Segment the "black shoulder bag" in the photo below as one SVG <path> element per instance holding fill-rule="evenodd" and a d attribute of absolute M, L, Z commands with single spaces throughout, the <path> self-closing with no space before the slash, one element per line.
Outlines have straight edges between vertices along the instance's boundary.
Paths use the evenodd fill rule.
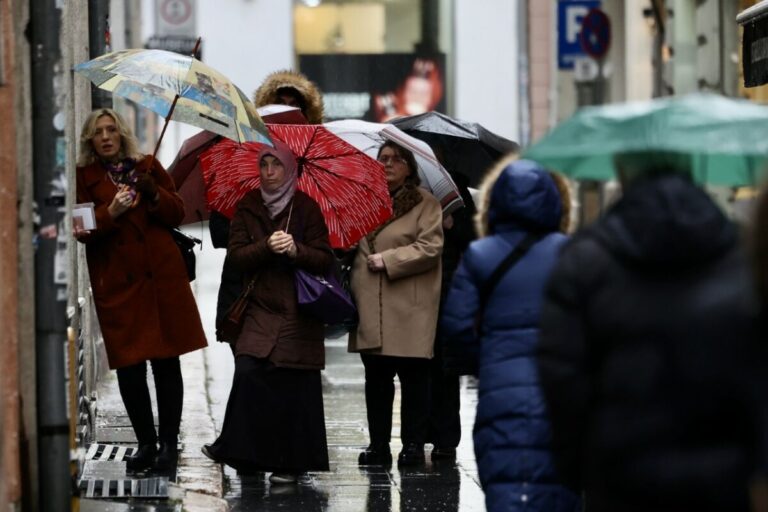
<path fill-rule="evenodd" d="M 170 229 L 172 237 L 180 252 L 183 258 L 188 277 L 190 282 L 196 278 L 196 257 L 194 253 L 194 247 L 198 244 L 202 244 L 201 240 L 184 233 L 177 228 Z"/>

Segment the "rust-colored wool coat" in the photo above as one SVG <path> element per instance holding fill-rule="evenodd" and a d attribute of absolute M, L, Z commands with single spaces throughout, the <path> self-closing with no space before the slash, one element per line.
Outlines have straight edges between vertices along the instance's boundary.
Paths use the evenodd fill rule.
<path fill-rule="evenodd" d="M 266 358 L 279 367 L 306 369 L 324 369 L 324 327 L 322 322 L 299 311 L 294 276 L 296 267 L 317 274 L 324 274 L 333 264 L 333 254 L 330 247 L 327 228 L 319 206 L 313 199 L 299 191 L 295 192 L 288 232 L 293 235 L 297 248 L 297 256 L 292 260 L 287 256 L 273 253 L 266 244 L 270 235 L 280 229 L 285 230 L 290 205 L 274 218 L 270 219 L 259 189 L 250 192 L 240 201 L 230 227 L 228 257 L 234 266 L 243 272 L 247 281 L 255 277 L 256 281 L 245 312 L 242 331 L 235 345 L 235 354 Z"/>
<path fill-rule="evenodd" d="M 407 212 L 387 225 L 375 236 L 373 252 L 367 239 L 361 240 L 352 268 L 351 284 L 359 315 L 358 329 L 350 333 L 348 348 L 350 352 L 364 352 L 368 354 L 420 358 L 432 358 L 441 286 L 441 256 L 443 245 L 442 214 L 440 204 L 432 195 L 420 188 L 415 188 L 423 199 Z M 386 268 L 385 272 L 371 272 L 367 265 L 367 257 L 373 253 L 382 253 Z M 398 209 L 395 197 L 395 216 Z"/>
<path fill-rule="evenodd" d="M 158 186 L 160 197 L 157 205 L 151 206 L 148 200 L 142 199 L 136 207 L 112 220 L 107 208 L 117 192 L 117 187 L 99 162 L 77 169 L 77 199 L 79 203 L 94 202 L 97 229 L 79 240 L 86 244 L 86 253 L 93 295 L 110 367 L 114 369 L 153 359 L 174 357 L 206 346 L 206 341 L 197 307 L 189 284 L 183 259 L 168 229 L 179 225 L 183 215 L 183 202 L 176 193 L 172 180 L 156 160 L 151 172 Z M 149 156 L 137 164 L 137 172 L 147 172 Z"/>

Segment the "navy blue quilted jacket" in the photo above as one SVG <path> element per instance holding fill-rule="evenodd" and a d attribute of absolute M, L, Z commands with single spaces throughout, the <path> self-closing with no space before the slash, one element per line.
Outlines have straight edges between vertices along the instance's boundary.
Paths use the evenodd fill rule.
<path fill-rule="evenodd" d="M 561 197 L 552 177 L 532 161 L 519 160 L 504 169 L 493 187 L 487 218 L 489 236 L 473 242 L 466 252 L 454 277 L 440 323 L 450 352 L 478 358 L 478 405 L 474 433 L 474 444 L 481 482 L 486 494 L 486 506 L 489 511 L 511 511 L 574 512 L 580 509 L 580 499 L 560 484 L 556 475 L 549 446 L 551 434 L 537 372 L 535 354 L 544 286 L 566 236 L 557 232 L 562 212 Z M 548 232 L 501 279 L 487 302 L 479 340 L 474 336 L 475 320 L 478 309 L 478 290 L 499 264 L 531 230 Z"/>

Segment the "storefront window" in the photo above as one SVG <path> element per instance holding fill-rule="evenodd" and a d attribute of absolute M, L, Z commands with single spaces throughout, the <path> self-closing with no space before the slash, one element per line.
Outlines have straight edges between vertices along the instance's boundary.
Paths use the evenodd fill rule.
<path fill-rule="evenodd" d="M 382 122 L 397 116 L 417 114 L 431 110 L 447 112 L 450 64 L 447 57 L 450 53 L 451 2 L 447 0 L 424 0 L 420 2 L 408 0 L 335 1 L 299 0 L 294 5 L 294 37 L 299 69 L 319 85 L 323 93 L 327 120 L 357 118 Z"/>

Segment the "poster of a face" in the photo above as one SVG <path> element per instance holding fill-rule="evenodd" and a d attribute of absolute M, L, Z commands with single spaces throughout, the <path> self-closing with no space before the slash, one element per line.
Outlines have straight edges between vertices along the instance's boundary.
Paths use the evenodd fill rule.
<path fill-rule="evenodd" d="M 383 122 L 396 117 L 418 114 L 433 110 L 445 111 L 445 57 L 443 53 L 427 57 L 410 54 L 363 54 L 359 55 L 300 55 L 299 60 L 301 72 L 318 85 L 324 96 L 326 120 L 354 118 Z"/>

